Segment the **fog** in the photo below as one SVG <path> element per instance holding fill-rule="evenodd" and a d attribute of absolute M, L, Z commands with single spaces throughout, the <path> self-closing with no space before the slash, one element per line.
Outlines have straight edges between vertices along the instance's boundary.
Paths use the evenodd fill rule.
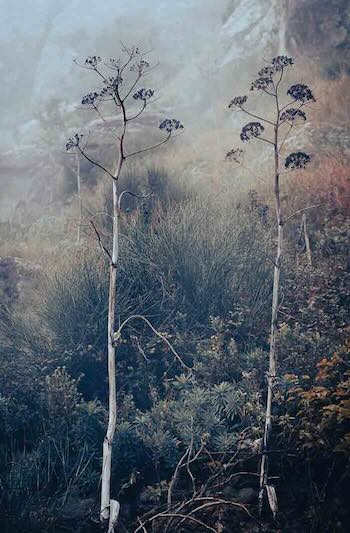
<path fill-rule="evenodd" d="M 77 109 L 83 95 L 96 89 L 96 81 L 90 73 L 77 67 L 75 61 L 83 61 L 89 55 L 99 55 L 105 58 L 120 56 L 121 42 L 150 51 L 149 60 L 157 66 L 146 82 L 156 93 L 153 111 L 178 117 L 186 124 L 186 143 L 197 143 L 197 152 L 208 153 L 207 146 L 202 151 L 203 135 L 211 134 L 217 149 L 216 160 L 222 161 L 225 151 L 222 128 L 232 127 L 232 119 L 227 112 L 227 103 L 232 95 L 241 91 L 264 56 L 276 53 L 281 45 L 279 30 L 282 13 L 280 2 L 273 0 L 143 0 L 106 0 L 100 3 L 90 0 L 36 0 L 29 2 L 21 0 L 0 0 L 2 27 L 0 38 L 2 53 L 0 60 L 2 113 L 0 119 L 0 169 L 1 219 L 6 221 L 17 201 L 27 201 L 35 183 L 39 183 L 47 173 L 53 179 L 54 170 L 47 161 L 48 141 L 52 152 L 61 153 L 64 149 L 65 139 L 72 129 L 87 126 L 95 117 L 89 112 L 79 116 Z M 207 136 L 206 143 L 213 143 Z"/>
<path fill-rule="evenodd" d="M 200 168 L 200 158 L 206 159 L 207 174 L 213 174 L 238 135 L 240 126 L 236 115 L 228 112 L 227 105 L 232 96 L 245 93 L 250 81 L 264 61 L 280 53 L 299 55 L 310 70 L 316 65 L 321 66 L 329 76 L 340 76 L 348 67 L 347 51 L 350 41 L 345 19 L 347 2 L 336 0 L 337 10 L 322 0 L 316 3 L 321 9 L 314 9 L 315 3 L 307 0 L 164 0 L 105 0 L 99 3 L 91 0 L 0 0 L 2 19 L 0 39 L 2 54 L 0 60 L 2 113 L 0 119 L 0 218 L 6 220 L 17 201 L 27 199 L 33 184 L 48 174 L 54 179 L 54 170 L 47 161 L 48 142 L 51 152 L 60 153 L 64 150 L 65 139 L 72 129 L 89 127 L 96 117 L 89 112 L 81 114 L 78 110 L 82 95 L 96 89 L 96 81 L 91 73 L 77 67 L 74 61 L 83 61 L 89 55 L 98 55 L 107 58 L 120 56 L 121 43 L 135 45 L 150 52 L 149 58 L 156 68 L 145 83 L 155 91 L 156 98 L 152 108 L 153 112 L 178 117 L 185 125 L 187 156 L 193 151 L 191 174 Z"/>
<path fill-rule="evenodd" d="M 113 57 L 120 53 L 120 41 L 152 50 L 154 60 L 159 63 L 155 83 L 160 105 L 180 111 L 196 108 L 197 119 L 214 108 L 218 100 L 229 96 L 235 79 L 244 77 L 242 67 L 252 55 L 256 56 L 256 45 L 262 46 L 261 56 L 278 41 L 268 30 L 273 27 L 278 17 L 278 2 L 259 0 L 191 0 L 174 2 L 169 0 L 106 0 L 100 3 L 90 0 L 36 0 L 32 2 L 1 0 L 0 5 L 3 16 L 1 39 L 3 52 L 1 60 L 2 94 L 3 113 L 1 119 L 2 134 L 1 145 L 11 149 L 13 143 L 30 144 L 35 115 L 50 98 L 58 98 L 68 106 L 76 101 L 90 86 L 84 72 L 78 71 L 73 61 L 91 54 Z"/>

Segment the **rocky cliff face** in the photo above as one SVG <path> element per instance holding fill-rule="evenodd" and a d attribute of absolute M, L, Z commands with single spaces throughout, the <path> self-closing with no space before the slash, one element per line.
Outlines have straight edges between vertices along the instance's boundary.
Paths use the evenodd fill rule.
<path fill-rule="evenodd" d="M 346 0 L 289 0 L 286 12 L 286 41 L 288 49 L 295 53 L 306 56 L 312 60 L 317 62 L 322 74 L 329 79 L 336 79 L 344 73 L 350 75 L 350 3 Z"/>
<path fill-rule="evenodd" d="M 236 65 L 246 61 L 254 56 L 257 62 L 261 61 L 263 56 L 276 55 L 285 53 L 285 14 L 286 9 L 285 2 L 276 0 L 231 0 L 227 6 L 221 30 L 221 39 L 225 50 L 221 64 L 222 66 L 229 65 Z"/>

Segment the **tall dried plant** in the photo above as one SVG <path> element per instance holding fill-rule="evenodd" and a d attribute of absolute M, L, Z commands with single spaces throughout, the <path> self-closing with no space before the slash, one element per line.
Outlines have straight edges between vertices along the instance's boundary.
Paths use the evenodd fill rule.
<path fill-rule="evenodd" d="M 107 430 L 103 445 L 103 462 L 101 480 L 101 500 L 100 517 L 102 521 L 109 520 L 108 532 L 113 532 L 119 515 L 120 503 L 111 497 L 112 448 L 117 419 L 116 351 L 123 327 L 133 319 L 143 320 L 150 328 L 168 344 L 169 343 L 151 324 L 145 317 L 138 315 L 130 316 L 116 329 L 116 311 L 117 307 L 116 296 L 119 250 L 119 227 L 122 198 L 126 195 L 145 198 L 127 190 L 120 190 L 120 180 L 125 163 L 128 159 L 161 146 L 169 141 L 175 132 L 181 132 L 183 126 L 178 120 L 166 118 L 160 123 L 159 128 L 164 135 L 158 142 L 141 148 L 132 152 L 128 152 L 125 145 L 129 123 L 140 118 L 154 97 L 154 91 L 140 86 L 142 81 L 152 68 L 145 55 L 136 47 L 129 48 L 123 44 L 121 58 L 104 61 L 98 56 L 89 56 L 81 66 L 96 75 L 103 87 L 89 93 L 82 98 L 82 105 L 95 111 L 103 122 L 103 106 L 112 106 L 116 120 L 115 170 L 110 170 L 89 155 L 88 144 L 82 134 L 77 133 L 69 139 L 66 145 L 67 150 L 76 153 L 104 172 L 111 180 L 112 187 L 113 219 L 112 244 L 111 251 L 103 242 L 95 222 L 91 221 L 101 247 L 109 262 L 108 342 L 109 417 Z M 171 351 L 182 365 L 186 366 L 170 344 Z"/>
<path fill-rule="evenodd" d="M 284 154 L 287 139 L 294 128 L 299 125 L 305 123 L 307 117 L 304 109 L 315 100 L 311 90 L 307 85 L 296 83 L 289 87 L 286 93 L 288 99 L 287 103 L 282 103 L 282 83 L 286 70 L 293 66 L 295 60 L 286 56 L 276 56 L 258 72 L 258 78 L 251 83 L 250 91 L 258 91 L 273 101 L 271 116 L 260 116 L 246 108 L 246 104 L 248 99 L 247 95 L 234 97 L 229 104 L 229 108 L 245 114 L 255 119 L 243 126 L 240 135 L 241 142 L 248 142 L 253 139 L 263 142 L 271 147 L 273 154 L 273 187 L 277 228 L 276 251 L 274 261 L 273 283 L 271 313 L 271 323 L 269 345 L 269 367 L 267 379 L 267 392 L 265 424 L 262 446 L 262 455 L 260 469 L 259 512 L 262 513 L 264 499 L 266 495 L 273 514 L 277 513 L 277 500 L 275 488 L 270 484 L 269 475 L 269 449 L 272 426 L 272 407 L 277 375 L 277 352 L 276 343 L 278 327 L 278 317 L 280 305 L 280 278 L 283 261 L 283 229 L 287 220 L 282 212 L 281 197 L 281 176 L 291 171 L 304 168 L 310 162 L 310 156 L 302 151 Z M 243 150 L 236 148 L 227 153 L 226 158 L 241 165 Z"/>

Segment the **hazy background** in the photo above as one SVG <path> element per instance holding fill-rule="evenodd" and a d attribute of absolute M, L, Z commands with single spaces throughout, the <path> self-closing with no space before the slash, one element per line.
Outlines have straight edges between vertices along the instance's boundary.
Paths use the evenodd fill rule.
<path fill-rule="evenodd" d="M 57 157 L 62 151 L 67 133 L 95 118 L 88 112 L 81 117 L 75 107 L 82 95 L 94 89 L 95 81 L 90 74 L 76 67 L 73 60 L 96 54 L 106 57 L 116 57 L 120 50 L 120 40 L 153 50 L 153 59 L 160 64 L 150 81 L 158 97 L 154 112 L 174 114 L 186 123 L 186 143 L 196 145 L 193 150 L 208 152 L 208 142 L 215 162 L 221 161 L 228 146 L 225 130 L 232 127 L 232 115 L 227 113 L 227 103 L 232 95 L 241 93 L 263 60 L 279 53 L 302 55 L 309 74 L 315 70 L 321 79 L 335 80 L 348 74 L 350 8 L 345 0 L 205 0 L 106 0 L 100 3 L 90 0 L 36 0 L 29 2 L 14 0 L 0 0 L 2 18 L 1 39 L 2 54 L 0 59 L 2 112 L 0 119 L 0 166 L 1 220 L 7 219 L 17 201 L 26 199 L 33 189 L 33 185 L 43 173 L 52 174 L 56 173 L 47 157 L 48 150 Z"/>

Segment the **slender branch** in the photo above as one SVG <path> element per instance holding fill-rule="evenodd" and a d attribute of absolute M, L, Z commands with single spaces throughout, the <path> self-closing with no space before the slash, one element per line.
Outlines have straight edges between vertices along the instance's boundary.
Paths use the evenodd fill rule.
<path fill-rule="evenodd" d="M 297 172 L 296 171 L 301 169 L 297 169 L 291 168 L 293 169 L 290 169 L 286 171 L 281 171 L 279 174 L 280 176 L 283 175 L 293 172 Z"/>
<path fill-rule="evenodd" d="M 267 119 L 254 114 L 248 111 L 244 108 L 241 106 L 239 106 L 242 111 L 248 115 L 252 117 L 267 123 L 271 125 L 273 125 L 275 124 L 271 121 Z"/>
<path fill-rule="evenodd" d="M 110 261 L 112 261 L 112 257 L 110 253 L 107 248 L 103 245 L 100 235 L 93 221 L 91 219 L 90 222 L 94 230 L 98 240 L 99 245 L 104 253 L 106 254 Z"/>
<path fill-rule="evenodd" d="M 140 523 L 140 528 L 142 529 L 143 533 L 147 533 L 147 531 L 144 525 L 141 521 L 139 517 L 137 518 L 139 523 Z"/>
<path fill-rule="evenodd" d="M 136 339 L 135 338 L 137 346 L 137 347 L 143 358 L 144 358 L 148 363 L 149 359 L 146 355 L 144 350 L 141 345 L 138 337 L 136 336 L 135 335 Z"/>
<path fill-rule="evenodd" d="M 266 142 L 272 145 L 273 146 L 274 146 L 274 142 L 271 141 L 260 136 L 257 136 L 256 139 L 259 140 Z"/>
<path fill-rule="evenodd" d="M 178 473 L 181 467 L 184 463 L 189 453 L 190 448 L 188 447 L 185 452 L 180 459 L 177 464 L 173 475 L 169 484 L 167 499 L 168 508 L 169 506 L 170 508 L 172 501 L 172 494 L 176 481 L 178 477 Z"/>
<path fill-rule="evenodd" d="M 296 102 L 297 101 L 293 100 L 289 102 L 282 107 L 281 107 L 280 111 L 282 114 L 282 111 L 296 103 Z M 304 102 L 300 105 L 299 109 L 307 103 L 305 102 Z"/>
<path fill-rule="evenodd" d="M 210 507 L 221 505 L 231 506 L 245 511 L 249 516 L 251 518 L 256 521 L 256 519 L 251 514 L 245 505 L 235 502 L 233 502 L 219 498 L 209 497 L 200 497 L 193 500 L 188 503 L 203 501 L 208 502 L 203 504 L 189 512 L 186 516 L 190 517 L 192 515 L 197 512 Z M 182 519 L 179 524 L 179 526 L 185 521 Z"/>
<path fill-rule="evenodd" d="M 125 95 L 122 100 L 124 101 L 128 100 L 127 99 L 135 88 L 140 80 L 142 76 L 140 75 L 142 74 L 138 74 L 138 75 L 136 79 L 129 89 Z"/>
<path fill-rule="evenodd" d="M 128 55 L 129 53 L 129 57 L 128 59 L 120 69 L 120 75 L 122 75 L 122 74 L 128 65 L 133 61 L 136 56 L 134 50 L 129 51 L 131 52 L 127 51 Z"/>
<path fill-rule="evenodd" d="M 80 146 L 77 146 L 78 149 L 85 159 L 86 159 L 92 164 L 96 166 L 102 170 L 106 173 L 113 179 L 115 179 L 115 176 L 107 169 L 104 166 L 97 162 L 93 160 L 82 150 Z"/>
<path fill-rule="evenodd" d="M 90 213 L 88 209 L 89 214 L 91 214 L 91 217 L 94 218 L 98 216 L 103 216 L 110 217 L 113 221 L 113 217 L 110 213 L 101 211 L 102 212 L 98 212 L 94 214 Z"/>
<path fill-rule="evenodd" d="M 178 361 L 182 367 L 186 368 L 190 372 L 193 370 L 187 366 L 179 355 L 175 350 L 172 345 L 165 336 L 160 333 L 151 323 L 147 318 L 142 315 L 135 314 L 130 316 L 125 320 L 122 323 L 115 334 L 114 339 L 115 342 L 119 340 L 122 331 L 126 324 L 132 320 L 137 319 L 143 320 L 155 334 L 157 336 L 163 340 L 166 343 L 170 350 Z"/>
<path fill-rule="evenodd" d="M 146 108 L 147 104 L 146 100 L 145 100 L 141 109 L 137 114 L 131 117 L 127 117 L 127 120 L 128 122 L 136 119 L 143 113 Z"/>
<path fill-rule="evenodd" d="M 95 68 L 93 67 L 88 67 L 87 65 L 81 64 L 79 63 L 77 59 L 73 59 L 73 62 L 78 66 L 81 68 L 92 71 L 95 71 Z"/>
<path fill-rule="evenodd" d="M 267 89 L 262 89 L 264 93 L 268 94 L 270 96 L 274 97 L 277 95 L 274 93 L 272 93 L 266 90 Z"/>
<path fill-rule="evenodd" d="M 295 124 L 291 123 L 290 126 L 283 139 L 278 150 L 279 153 L 281 153 L 283 147 L 288 137 L 289 136 L 294 125 Z"/>
<path fill-rule="evenodd" d="M 97 69 L 97 67 L 94 68 L 94 69 L 99 76 L 108 84 L 108 80 L 104 75 L 104 74 Z M 111 94 L 112 98 L 117 108 L 122 106 L 121 105 L 120 102 L 116 98 L 114 94 Z"/>
<path fill-rule="evenodd" d="M 94 103 L 93 106 L 93 107 L 99 116 L 102 120 L 104 122 L 106 122 L 105 118 L 102 115 L 98 108 Z"/>
<path fill-rule="evenodd" d="M 137 155 L 156 148 L 164 144 L 169 141 L 170 137 L 171 137 L 171 133 L 169 133 L 165 139 L 153 145 L 146 148 L 142 149 L 136 151 L 125 155 L 125 158 L 131 157 L 135 155 Z"/>
<path fill-rule="evenodd" d="M 299 213 L 304 211 L 318 207 L 326 204 L 326 202 L 321 203 L 310 206 L 308 206 L 304 208 L 298 210 L 289 216 L 283 221 L 286 222 L 292 218 Z"/>
<path fill-rule="evenodd" d="M 259 475 L 258 473 L 248 472 L 238 472 L 231 474 L 229 477 L 220 483 L 218 483 L 215 485 L 211 485 L 210 489 L 214 489 L 224 486 L 222 485 L 226 485 L 231 482 L 232 479 L 239 476 L 246 475 L 255 477 L 259 477 Z"/>
<path fill-rule="evenodd" d="M 145 199 L 151 196 L 152 194 L 152 192 L 150 192 L 145 195 L 139 195 L 128 190 L 125 190 L 120 193 L 118 202 L 118 206 L 119 210 L 121 206 L 121 201 L 124 195 L 124 194 L 128 194 L 136 198 L 141 199 Z"/>
<path fill-rule="evenodd" d="M 191 457 L 194 442 L 193 433 L 193 417 L 191 414 L 191 438 L 189 450 L 187 457 L 186 467 L 188 474 L 191 479 L 193 491 L 193 496 L 196 492 L 196 490 L 195 479 L 190 469 Z"/>
<path fill-rule="evenodd" d="M 280 77 L 277 83 L 276 84 L 275 90 L 276 94 L 278 93 L 278 89 L 283 77 L 284 69 L 282 65 L 281 70 L 281 72 Z"/>
<path fill-rule="evenodd" d="M 240 509 L 244 510 L 253 520 L 254 518 L 251 514 L 248 509 L 245 505 L 240 503 L 213 497 L 202 497 L 200 498 L 196 498 L 196 501 L 206 501 L 209 503 L 205 503 L 195 509 L 189 513 L 189 515 L 193 514 L 205 508 L 218 505 L 225 505 L 234 507 Z"/>

